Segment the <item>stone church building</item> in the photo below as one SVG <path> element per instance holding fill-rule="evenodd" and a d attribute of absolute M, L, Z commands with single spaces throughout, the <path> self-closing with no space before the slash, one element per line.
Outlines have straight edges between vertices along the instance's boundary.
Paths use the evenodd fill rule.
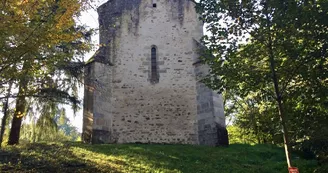
<path fill-rule="evenodd" d="M 223 108 L 222 98 L 199 81 L 203 75 L 207 73 L 208 68 L 200 63 L 198 54 L 200 46 L 199 41 L 203 35 L 203 23 L 198 18 L 195 8 L 195 3 L 188 0 L 110 0 L 98 8 L 100 31 L 100 48 L 93 58 L 87 63 L 85 71 L 85 87 L 83 125 L 83 141 L 89 143 L 158 143 L 208 145 L 214 146 L 219 145 L 227 145 L 228 141 Z"/>

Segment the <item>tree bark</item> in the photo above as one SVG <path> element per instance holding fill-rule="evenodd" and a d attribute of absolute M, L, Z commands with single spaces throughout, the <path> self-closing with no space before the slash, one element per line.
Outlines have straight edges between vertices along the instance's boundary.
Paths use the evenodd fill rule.
<path fill-rule="evenodd" d="M 13 118 L 12 123 L 12 124 L 9 136 L 8 145 L 14 145 L 19 144 L 20 131 L 21 129 L 22 120 L 25 114 L 26 103 L 25 96 L 19 96 L 16 101 L 16 107 Z M 26 79 L 22 79 L 20 83 L 18 96 L 19 95 L 25 95 L 25 93 L 27 89 L 27 81 Z"/>
<path fill-rule="evenodd" d="M 32 134 L 32 142 L 35 143 L 36 141 L 36 123 L 34 117 L 32 120 L 32 129 L 33 127 Z"/>
<path fill-rule="evenodd" d="M 10 81 L 7 93 L 6 100 L 4 101 L 3 108 L 3 116 L 1 124 L 0 139 L 0 149 L 2 145 L 2 144 L 5 131 L 6 127 L 6 124 L 8 117 L 9 100 L 9 99 L 11 92 L 12 87 L 12 83 Z"/>

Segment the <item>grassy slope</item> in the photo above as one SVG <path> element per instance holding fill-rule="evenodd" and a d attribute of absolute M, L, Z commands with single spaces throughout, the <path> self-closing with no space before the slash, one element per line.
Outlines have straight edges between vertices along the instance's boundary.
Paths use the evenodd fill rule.
<path fill-rule="evenodd" d="M 283 149 L 271 146 L 261 145 L 254 146 L 246 145 L 231 145 L 229 148 L 180 145 L 146 145 L 136 144 L 114 145 L 89 145 L 78 143 L 58 143 L 56 144 L 34 144 L 15 147 L 8 147 L 4 150 L 0 151 L 0 172 L 99 172 L 155 172 L 160 172 L 209 173 L 274 173 L 278 172 L 287 173 Z M 302 173 L 312 172 L 316 166 L 316 162 L 294 158 L 295 165 L 299 167 Z"/>

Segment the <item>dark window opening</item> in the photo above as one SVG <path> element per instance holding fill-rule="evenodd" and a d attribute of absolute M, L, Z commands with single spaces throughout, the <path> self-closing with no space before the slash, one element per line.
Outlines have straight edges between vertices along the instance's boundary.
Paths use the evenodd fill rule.
<path fill-rule="evenodd" d="M 156 8 L 157 6 L 157 4 L 155 3 L 153 3 L 153 7 Z"/>
<path fill-rule="evenodd" d="M 151 82 L 155 83 L 158 82 L 159 79 L 158 78 L 157 61 L 157 51 L 155 47 L 152 47 L 151 50 Z"/>

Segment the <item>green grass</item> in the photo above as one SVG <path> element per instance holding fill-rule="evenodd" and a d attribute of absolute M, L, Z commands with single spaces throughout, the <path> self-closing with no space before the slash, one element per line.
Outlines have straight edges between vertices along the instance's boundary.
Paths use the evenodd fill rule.
<path fill-rule="evenodd" d="M 282 148 L 265 145 L 258 145 L 254 146 L 248 145 L 239 145 L 235 144 L 228 147 L 211 147 L 183 145 L 149 145 L 135 144 L 113 145 L 90 145 L 78 143 L 64 143 L 42 144 L 33 144 L 21 145 L 17 147 L 8 147 L 0 151 L 0 172 L 92 172 L 96 173 L 101 172 L 124 172 L 128 173 L 135 172 L 149 172 L 153 173 L 162 172 L 204 173 L 274 173 L 279 172 L 284 173 L 288 172 L 286 166 L 284 152 Z M 313 172 L 317 165 L 316 161 L 303 159 L 297 157 L 293 158 L 295 165 L 299 168 L 302 173 Z"/>

